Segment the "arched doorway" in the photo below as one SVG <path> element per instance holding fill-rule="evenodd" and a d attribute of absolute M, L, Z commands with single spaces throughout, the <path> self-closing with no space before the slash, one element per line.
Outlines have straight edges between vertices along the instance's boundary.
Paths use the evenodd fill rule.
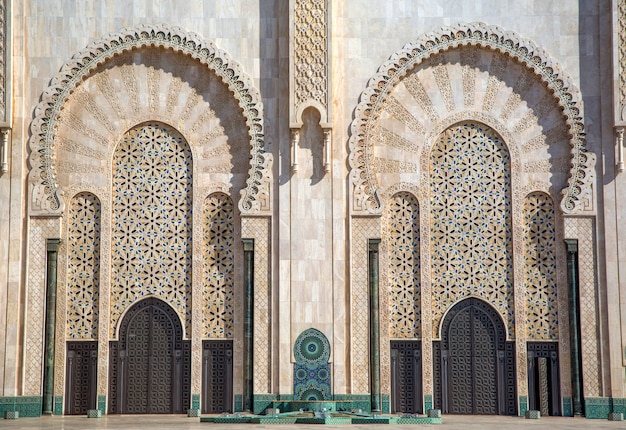
<path fill-rule="evenodd" d="M 507 342 L 504 325 L 494 308 L 480 299 L 470 298 L 458 303 L 452 308 L 444 319 L 442 327 L 440 349 L 436 355 L 441 358 L 441 366 L 436 378 L 441 397 L 441 406 L 444 413 L 459 414 L 487 414 L 512 415 L 516 414 L 515 389 L 514 347 L 513 342 Z"/>
<path fill-rule="evenodd" d="M 174 310 L 167 303 L 155 298 L 148 298 L 133 305 L 123 319 L 120 328 L 118 342 L 111 342 L 111 365 L 109 407 L 109 413 L 140 414 L 163 414 L 180 413 L 189 408 L 190 379 L 190 341 L 183 341 L 182 325 Z"/>

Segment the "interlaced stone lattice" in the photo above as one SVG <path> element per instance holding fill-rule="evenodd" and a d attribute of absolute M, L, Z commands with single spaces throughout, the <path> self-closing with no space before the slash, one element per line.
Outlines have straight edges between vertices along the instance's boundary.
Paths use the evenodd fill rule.
<path fill-rule="evenodd" d="M 535 192 L 527 196 L 524 203 L 524 278 L 526 289 L 527 327 L 527 335 L 529 339 L 544 340 L 554 340 L 558 338 L 558 310 L 557 293 L 554 207 L 550 197 L 542 193 Z"/>
<path fill-rule="evenodd" d="M 82 192 L 73 197 L 70 204 L 68 222 L 67 291 L 67 318 L 66 335 L 68 339 L 87 340 L 97 339 L 98 332 L 100 266 L 101 214 L 101 205 L 99 199 L 93 194 L 86 192 Z"/>
<path fill-rule="evenodd" d="M 388 214 L 389 252 L 388 263 L 389 261 L 388 273 L 390 298 L 389 302 L 390 312 L 390 338 L 421 338 L 420 244 L 419 223 L 419 205 L 415 198 L 409 193 L 403 192 L 395 195 L 389 203 Z"/>
<path fill-rule="evenodd" d="M 296 48 L 294 53 L 295 57 L 295 83 L 296 107 L 311 100 L 317 101 L 326 107 L 327 81 L 327 47 L 326 24 L 326 0 L 301 0 L 296 2 L 295 11 L 295 40 Z"/>
<path fill-rule="evenodd" d="M 127 307 L 142 297 L 153 295 L 166 301 L 184 317 L 188 334 L 190 329 L 191 262 L 192 158 L 190 149 L 180 134 L 162 124 L 145 123 L 128 131 L 116 149 L 113 160 L 112 253 L 111 336 L 114 332 L 121 314 Z"/>
<path fill-rule="evenodd" d="M 203 211 L 203 303 L 203 329 L 205 338 L 233 338 L 234 280 L 234 225 L 233 220 L 234 208 L 232 200 L 225 194 L 218 193 L 208 197 L 205 201 Z"/>
<path fill-rule="evenodd" d="M 511 221 L 511 194 L 510 157 L 503 141 L 488 127 L 475 123 L 462 123 L 451 127 L 441 134 L 432 151 L 430 168 L 431 180 L 431 238 L 433 334 L 437 338 L 442 315 L 451 305 L 462 298 L 471 296 L 483 298 L 497 309 L 506 322 L 510 335 L 514 330 L 512 236 Z"/>

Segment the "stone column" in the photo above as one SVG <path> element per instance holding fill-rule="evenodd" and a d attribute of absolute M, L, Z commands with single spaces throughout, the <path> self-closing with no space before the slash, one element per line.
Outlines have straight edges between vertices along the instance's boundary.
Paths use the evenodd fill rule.
<path fill-rule="evenodd" d="M 371 392 L 371 405 L 372 413 L 381 413 L 380 376 L 380 352 L 379 319 L 379 249 L 380 239 L 370 239 L 368 242 L 368 252 L 369 262 L 368 266 L 369 272 L 369 288 L 370 298 L 369 302 L 370 306 L 370 370 Z"/>
<path fill-rule="evenodd" d="M 253 378 L 252 377 L 253 349 L 252 345 L 253 321 L 253 300 L 254 278 L 254 239 L 243 239 L 244 249 L 244 353 L 244 362 L 243 377 L 244 381 L 243 392 L 243 407 L 244 411 L 252 411 Z"/>
<path fill-rule="evenodd" d="M 569 311 L 569 319 L 571 368 L 573 412 L 575 416 L 580 416 L 583 412 L 582 406 L 581 373 L 581 354 L 579 334 L 580 330 L 579 324 L 578 283 L 578 241 L 575 239 L 566 239 L 567 252 Z"/>
<path fill-rule="evenodd" d="M 45 326 L 43 390 L 43 409 L 42 413 L 45 415 L 52 415 L 54 408 L 54 395 L 53 391 L 54 373 L 55 339 L 56 309 L 57 269 L 59 239 L 47 239 L 47 260 L 46 265 L 47 269 L 46 280 L 46 303 Z"/>

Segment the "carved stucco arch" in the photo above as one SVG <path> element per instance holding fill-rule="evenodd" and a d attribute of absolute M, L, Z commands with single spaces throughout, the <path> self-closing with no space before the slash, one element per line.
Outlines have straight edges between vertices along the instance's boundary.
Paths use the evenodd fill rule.
<path fill-rule="evenodd" d="M 567 214 L 583 210 L 583 197 L 588 197 L 593 184 L 595 155 L 587 152 L 582 117 L 582 99 L 578 90 L 556 62 L 542 49 L 529 40 L 524 39 L 513 33 L 482 23 L 471 23 L 442 28 L 405 45 L 402 49 L 391 56 L 371 79 L 362 94 L 351 125 L 351 135 L 349 141 L 349 162 L 351 169 L 350 177 L 353 188 L 353 208 L 375 214 L 380 213 L 383 205 L 382 192 L 373 167 L 373 147 L 370 136 L 387 99 L 398 83 L 417 66 L 438 55 L 454 49 L 472 46 L 509 56 L 534 74 L 551 94 L 561 110 L 569 138 L 571 160 L 567 184 L 562 191 L 561 209 Z"/>
<path fill-rule="evenodd" d="M 168 49 L 195 59 L 212 71 L 226 84 L 241 108 L 248 130 L 251 151 L 248 177 L 239 202 L 241 213 L 253 213 L 261 211 L 259 197 L 269 185 L 271 155 L 264 152 L 263 109 L 260 93 L 254 86 L 252 79 L 243 72 L 241 66 L 230 58 L 229 54 L 217 48 L 213 42 L 204 40 L 201 36 L 178 27 L 159 25 L 152 26 L 144 25 L 108 35 L 90 45 L 65 64 L 42 95 L 42 100 L 35 109 L 35 116 L 30 126 L 29 146 L 31 153 L 29 159 L 30 170 L 29 177 L 31 201 L 29 206 L 31 215 L 60 216 L 64 210 L 63 191 L 57 184 L 56 175 L 54 139 L 57 123 L 65 103 L 75 89 L 99 67 L 116 56 L 142 47 L 158 47 Z"/>

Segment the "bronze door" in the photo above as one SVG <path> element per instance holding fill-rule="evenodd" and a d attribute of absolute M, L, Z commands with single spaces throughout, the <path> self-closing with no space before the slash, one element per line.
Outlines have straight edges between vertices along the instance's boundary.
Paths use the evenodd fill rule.
<path fill-rule="evenodd" d="M 409 340 L 405 341 L 391 341 L 391 413 L 423 413 L 422 380 L 421 341 L 417 340 Z"/>
<path fill-rule="evenodd" d="M 441 364 L 434 367 L 436 389 L 437 393 L 435 401 L 444 413 L 463 414 L 505 414 L 512 415 L 516 414 L 514 350 L 513 342 L 506 342 L 504 324 L 495 310 L 485 302 L 472 298 L 461 301 L 451 309 L 443 322 L 441 342 L 435 342 L 433 353 L 436 360 L 440 360 Z"/>
<path fill-rule="evenodd" d="M 97 341 L 73 341 L 67 343 L 66 368 L 66 393 L 65 414 L 72 415 L 86 415 L 89 409 L 96 409 L 96 400 L 97 360 L 97 356 L 98 346 Z"/>
<path fill-rule="evenodd" d="M 120 342 L 111 342 L 111 367 L 109 413 L 142 414 L 160 414 L 181 413 L 190 407 L 190 354 L 189 341 L 182 341 L 182 327 L 176 314 L 170 306 L 155 298 L 151 298 L 142 301 L 132 307 L 122 322 L 120 329 Z"/>

